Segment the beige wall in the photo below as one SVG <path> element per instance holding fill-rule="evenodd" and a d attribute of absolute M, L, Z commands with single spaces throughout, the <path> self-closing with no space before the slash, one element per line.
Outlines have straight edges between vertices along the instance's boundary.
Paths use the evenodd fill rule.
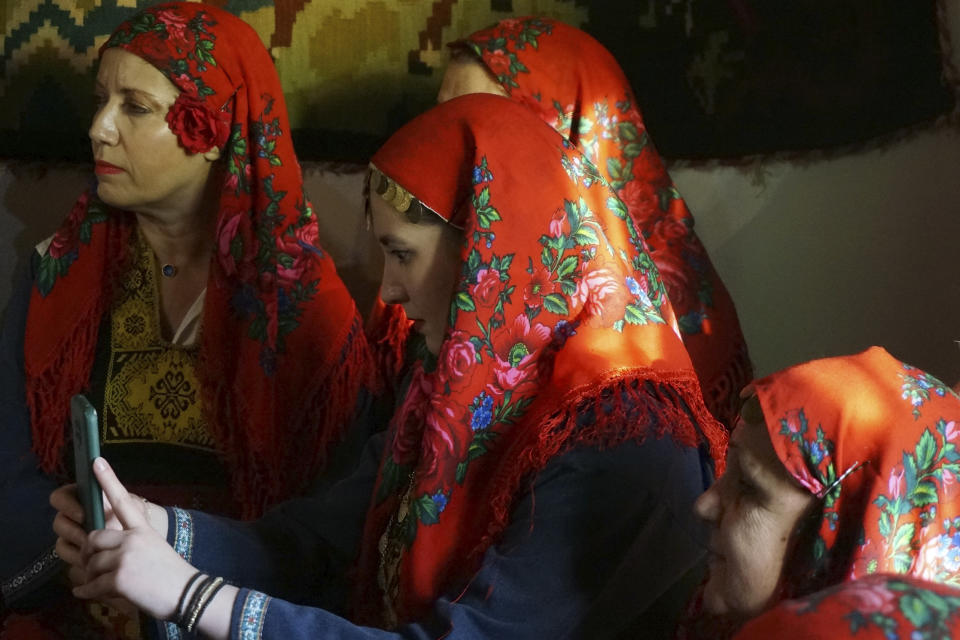
<path fill-rule="evenodd" d="M 671 172 L 696 217 L 698 231 L 735 300 L 758 374 L 763 374 L 809 358 L 853 352 L 874 344 L 884 345 L 895 355 L 954 383 L 960 376 L 960 288 L 960 132 L 941 128 L 921 133 L 886 149 L 804 164 L 762 163 L 745 170 L 731 168 L 677 169 Z M 54 230 L 88 180 L 89 165 L 15 169 L 0 162 L 0 307 L 6 304 L 15 257 Z M 325 242 L 346 281 L 364 305 L 375 293 L 379 256 L 365 231 L 360 206 L 361 174 L 334 174 L 309 163 L 305 168 L 307 190 L 321 218 Z M 950 2 L 953 39 L 960 43 L 960 11 Z"/>

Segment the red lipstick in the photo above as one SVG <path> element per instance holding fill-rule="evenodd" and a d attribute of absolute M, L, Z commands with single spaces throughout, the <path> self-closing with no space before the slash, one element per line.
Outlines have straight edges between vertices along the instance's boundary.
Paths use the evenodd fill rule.
<path fill-rule="evenodd" d="M 99 175 L 122 173 L 124 170 L 118 167 L 107 162 L 99 160 L 95 162 L 95 173 Z"/>

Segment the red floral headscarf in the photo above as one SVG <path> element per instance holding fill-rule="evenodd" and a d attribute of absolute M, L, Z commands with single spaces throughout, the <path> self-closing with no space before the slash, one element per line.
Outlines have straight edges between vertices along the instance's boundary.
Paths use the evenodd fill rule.
<path fill-rule="evenodd" d="M 668 433 L 684 446 L 706 446 L 716 461 L 722 459 L 726 433 L 705 408 L 694 371 L 676 331 L 673 313 L 654 265 L 619 200 L 595 174 L 583 173 L 580 153 L 528 111 L 498 96 L 469 94 L 440 105 L 400 129 L 372 159 L 370 198 L 384 197 L 399 210 L 439 216 L 463 231 L 462 270 L 452 298 L 450 321 L 435 371 L 416 364 L 409 390 L 391 424 L 386 451 L 365 530 L 360 569 L 360 619 L 385 624 L 379 605 L 384 602 L 375 577 L 386 563 L 378 546 L 383 534 L 400 549 L 395 594 L 387 590 L 388 606 L 399 622 L 418 618 L 443 591 L 464 584 L 476 569 L 482 553 L 502 530 L 523 479 L 543 468 L 551 458 L 578 445 L 608 445 Z"/>
<path fill-rule="evenodd" d="M 199 367 L 204 409 L 211 432 L 230 464 L 233 493 L 249 517 L 305 486 L 322 466 L 329 445 L 339 438 L 353 412 L 357 394 L 370 376 L 369 354 L 355 305 L 318 242 L 317 218 L 303 191 L 301 171 L 293 149 L 283 94 L 272 61 L 252 27 L 229 13 L 200 3 L 169 3 L 146 9 L 118 27 L 101 50 L 118 46 L 150 62 L 182 91 L 166 118 L 185 149 L 194 152 L 220 146 L 225 164 L 220 199 L 201 333 Z M 110 310 L 113 284 L 125 267 L 124 258 L 135 224 L 132 214 L 110 210 L 90 193 L 81 196 L 41 262 L 29 310 L 25 350 L 28 401 L 31 413 L 34 448 L 45 471 L 59 469 L 70 396 L 87 388 L 102 316 Z"/>
<path fill-rule="evenodd" d="M 785 601 L 749 623 L 735 636 L 736 640 L 842 640 L 848 638 L 859 640 L 888 640 L 892 639 L 927 640 L 946 640 L 960 637 L 960 590 L 940 584 L 908 577 L 879 574 L 844 583 L 800 599 Z"/>
<path fill-rule="evenodd" d="M 589 159 L 615 190 L 647 244 L 676 313 L 684 342 L 697 372 L 709 410 L 730 429 L 734 426 L 740 389 L 752 379 L 752 370 L 734 304 L 693 229 L 694 219 L 667 172 L 646 129 L 630 85 L 615 59 L 600 43 L 582 31 L 551 19 L 529 17 L 503 20 L 491 28 L 475 33 L 453 46 L 468 48 L 480 58 L 512 99 L 530 108 L 571 142 Z"/>
<path fill-rule="evenodd" d="M 828 585 L 878 572 L 910 575 L 926 580 L 960 587 L 960 398 L 945 385 L 924 372 L 898 361 L 881 348 L 875 347 L 856 355 L 818 360 L 793 367 L 754 382 L 774 448 L 786 468 L 801 485 L 822 500 L 822 515 L 809 558 L 796 558 L 799 564 L 808 565 L 813 584 Z M 792 585 L 784 585 L 789 596 Z"/>

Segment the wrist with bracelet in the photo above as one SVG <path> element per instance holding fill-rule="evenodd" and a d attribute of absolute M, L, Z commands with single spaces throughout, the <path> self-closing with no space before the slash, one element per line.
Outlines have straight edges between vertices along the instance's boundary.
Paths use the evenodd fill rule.
<path fill-rule="evenodd" d="M 182 592 L 174 613 L 174 622 L 188 632 L 192 632 L 195 628 L 205 610 L 225 583 L 222 577 L 212 577 L 198 570 L 187 582 Z M 191 589 L 196 586 L 191 595 Z"/>

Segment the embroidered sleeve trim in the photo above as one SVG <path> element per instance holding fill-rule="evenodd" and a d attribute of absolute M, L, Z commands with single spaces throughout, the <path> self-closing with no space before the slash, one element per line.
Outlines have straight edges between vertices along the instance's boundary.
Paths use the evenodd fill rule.
<path fill-rule="evenodd" d="M 9 604 L 13 602 L 20 596 L 31 591 L 43 583 L 60 568 L 60 559 L 52 546 L 41 554 L 22 571 L 8 580 L 3 581 L 0 585 L 4 602 Z"/>
<path fill-rule="evenodd" d="M 194 539 L 194 534 L 193 519 L 189 512 L 174 506 L 170 511 L 173 516 L 174 534 L 173 549 L 185 560 L 191 563 Z"/>
<path fill-rule="evenodd" d="M 183 636 L 179 626 L 172 622 L 163 622 L 163 629 L 165 633 L 165 640 L 182 640 Z"/>
<path fill-rule="evenodd" d="M 247 595 L 240 613 L 240 618 L 238 622 L 238 637 L 242 640 L 261 640 L 266 611 L 271 597 L 260 592 L 251 590 Z"/>

